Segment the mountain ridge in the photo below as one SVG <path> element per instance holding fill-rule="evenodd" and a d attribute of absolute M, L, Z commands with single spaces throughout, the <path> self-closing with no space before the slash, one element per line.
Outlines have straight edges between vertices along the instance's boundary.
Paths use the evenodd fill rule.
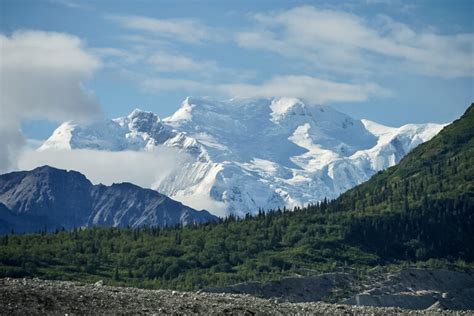
<path fill-rule="evenodd" d="M 42 230 L 68 229 L 101 225 L 117 227 L 164 226 L 184 225 L 195 223 L 201 223 L 218 219 L 205 211 L 197 211 L 169 198 L 155 190 L 145 189 L 130 183 L 115 183 L 110 186 L 94 185 L 81 173 L 71 170 L 67 171 L 47 166 L 42 166 L 29 171 L 23 171 L 8 173 L 0 176 L 0 211 L 4 214 L 0 228 L 0 233 L 7 233 L 13 230 L 17 232 L 32 232 Z"/>
<path fill-rule="evenodd" d="M 37 276 L 54 279 L 103 280 L 109 284 L 178 289 L 193 289 L 224 286 L 241 282 L 278 280 L 285 276 L 310 276 L 321 272 L 352 271 L 358 277 L 379 269 L 388 270 L 410 266 L 422 267 L 471 269 L 474 262 L 474 136 L 474 113 L 472 105 L 464 116 L 443 129 L 437 136 L 409 153 L 399 164 L 378 173 L 368 181 L 344 193 L 336 199 L 315 204 L 292 211 L 282 209 L 243 218 L 232 216 L 215 223 L 166 229 L 117 229 L 100 227 L 77 231 L 23 236 L 11 235 L 0 238 L 0 276 Z M 414 294 L 413 298 L 419 298 L 421 288 L 414 288 L 410 279 L 407 287 L 400 290 Z M 332 293 L 335 297 L 348 299 L 343 289 Z M 377 295 L 381 283 L 376 279 L 376 288 L 369 295 Z M 87 262 L 86 267 L 76 262 Z"/>
<path fill-rule="evenodd" d="M 143 150 L 150 151 L 157 146 L 173 147 L 191 156 L 193 161 L 185 163 L 175 172 L 162 179 L 153 188 L 187 204 L 200 208 L 196 201 L 209 199 L 216 204 L 216 209 L 210 209 L 213 214 L 242 216 L 247 213 L 255 213 L 260 209 L 292 208 L 332 198 L 365 181 L 378 171 L 393 165 L 417 145 L 431 138 L 442 128 L 443 124 L 408 124 L 398 128 L 388 127 L 365 120 L 356 120 L 327 106 L 313 106 L 293 98 L 216 100 L 209 98 L 196 98 L 188 97 L 174 114 L 163 119 L 152 113 L 136 109 L 128 116 L 86 125 L 79 125 L 68 122 L 62 124 L 42 146 L 40 150 L 84 148 L 115 151 L 128 150 Z"/>

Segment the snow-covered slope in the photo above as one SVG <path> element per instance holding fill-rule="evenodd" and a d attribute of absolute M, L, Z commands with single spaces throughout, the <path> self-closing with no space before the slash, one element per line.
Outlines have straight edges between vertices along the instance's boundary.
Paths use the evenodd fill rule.
<path fill-rule="evenodd" d="M 161 120 L 154 113 L 134 110 L 129 116 L 82 126 L 67 122 L 62 124 L 42 146 L 39 150 L 86 148 L 117 151 L 124 150 L 151 150 L 158 145 L 173 147 L 191 155 L 194 159 L 158 183 L 156 189 L 195 208 L 202 208 L 200 201 L 213 201 L 210 211 L 220 215 L 223 208 L 227 214 L 243 215 L 248 212 L 255 213 L 259 208 L 267 209 L 296 206 L 336 197 L 343 192 L 364 181 L 378 171 L 395 164 L 408 152 L 419 144 L 430 139 L 444 126 L 440 124 L 410 124 L 397 128 L 388 127 L 366 120 L 356 120 L 327 106 L 310 106 L 297 99 L 290 98 L 217 101 L 206 98 L 187 98 L 179 109 L 171 116 Z"/>

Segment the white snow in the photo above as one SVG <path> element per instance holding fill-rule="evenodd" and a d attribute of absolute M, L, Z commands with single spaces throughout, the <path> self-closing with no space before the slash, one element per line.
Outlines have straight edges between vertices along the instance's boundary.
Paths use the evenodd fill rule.
<path fill-rule="evenodd" d="M 190 121 L 192 118 L 191 111 L 192 113 L 192 107 L 189 102 L 191 98 L 187 97 L 183 102 L 181 106 L 171 117 L 167 118 L 167 121 L 171 124 L 175 121 Z"/>
<path fill-rule="evenodd" d="M 294 98 L 280 98 L 273 100 L 273 101 L 270 106 L 271 110 L 272 110 L 271 114 L 273 121 L 277 121 L 281 119 L 295 107 L 299 104 L 300 108 L 305 105 L 299 100 Z"/>
<path fill-rule="evenodd" d="M 217 215 L 230 214 L 243 215 L 248 212 L 254 213 L 260 209 L 271 209 L 285 206 L 290 208 L 316 202 L 326 198 L 334 198 L 343 192 L 364 181 L 378 171 L 398 163 L 401 158 L 417 145 L 432 138 L 445 125 L 439 124 L 409 124 L 398 128 L 385 126 L 368 120 L 356 120 L 329 107 L 309 105 L 293 98 L 259 99 L 237 99 L 226 101 L 218 101 L 208 98 L 187 98 L 172 116 L 161 120 L 154 113 L 135 110 L 128 116 L 87 125 L 77 125 L 70 122 L 62 124 L 42 146 L 40 150 L 87 148 L 116 151 L 129 150 L 150 150 L 159 145 L 175 148 L 192 156 L 194 161 L 184 163 L 181 168 L 154 184 L 155 189 L 197 209 L 205 208 Z"/>
<path fill-rule="evenodd" d="M 65 122 L 59 126 L 48 139 L 48 140 L 39 147 L 37 151 L 41 151 L 49 149 L 62 150 L 67 149 L 71 149 L 71 143 L 70 143 L 74 129 L 76 128 L 76 125 L 71 122 Z"/>

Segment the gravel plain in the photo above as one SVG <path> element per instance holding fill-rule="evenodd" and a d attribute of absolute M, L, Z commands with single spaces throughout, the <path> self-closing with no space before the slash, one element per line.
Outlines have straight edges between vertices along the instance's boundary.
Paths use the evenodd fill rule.
<path fill-rule="evenodd" d="M 21 315 L 44 314 L 52 315 L 91 314 L 155 314 L 160 315 L 169 314 L 186 315 L 190 314 L 209 315 L 474 315 L 474 311 L 454 311 L 435 309 L 417 311 L 394 308 L 368 307 L 318 302 L 292 303 L 282 302 L 277 299 L 265 299 L 243 294 L 192 292 L 182 292 L 167 290 L 148 290 L 144 289 L 106 286 L 99 281 L 95 284 L 88 284 L 66 281 L 53 281 L 36 279 L 19 279 L 5 278 L 0 280 L 0 310 L 3 315 Z"/>

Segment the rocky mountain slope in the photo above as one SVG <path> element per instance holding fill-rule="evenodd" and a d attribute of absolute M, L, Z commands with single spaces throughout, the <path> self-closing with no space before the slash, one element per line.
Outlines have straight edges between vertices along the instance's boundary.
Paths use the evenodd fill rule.
<path fill-rule="evenodd" d="M 46 166 L 29 171 L 16 172 L 0 175 L 0 233 L 19 232 L 32 232 L 42 230 L 68 229 L 100 225 L 117 227 L 164 226 L 172 226 L 179 224 L 201 223 L 217 219 L 206 211 L 197 211 L 167 197 L 153 190 L 141 188 L 130 183 L 113 184 L 112 186 L 94 185 L 80 172 L 62 170 Z"/>
<path fill-rule="evenodd" d="M 274 209 L 285 206 L 289 208 L 336 197 L 345 191 L 365 181 L 378 171 L 394 165 L 413 148 L 435 136 L 443 126 L 439 124 L 410 124 L 397 128 L 388 127 L 366 120 L 357 120 L 326 106 L 313 106 L 291 98 L 218 101 L 206 98 L 187 98 L 173 115 L 162 120 L 153 113 L 135 110 L 129 116 L 85 125 L 67 122 L 59 126 L 39 150 L 70 149 L 84 148 L 115 151 L 128 150 L 151 150 L 160 145 L 176 148 L 192 156 L 192 160 L 186 163 L 177 171 L 158 182 L 154 188 L 163 193 L 196 208 L 201 208 L 200 201 L 212 201 L 214 206 L 209 210 L 216 214 L 228 214 L 243 215 L 247 213 L 255 213 L 260 209 Z"/>

